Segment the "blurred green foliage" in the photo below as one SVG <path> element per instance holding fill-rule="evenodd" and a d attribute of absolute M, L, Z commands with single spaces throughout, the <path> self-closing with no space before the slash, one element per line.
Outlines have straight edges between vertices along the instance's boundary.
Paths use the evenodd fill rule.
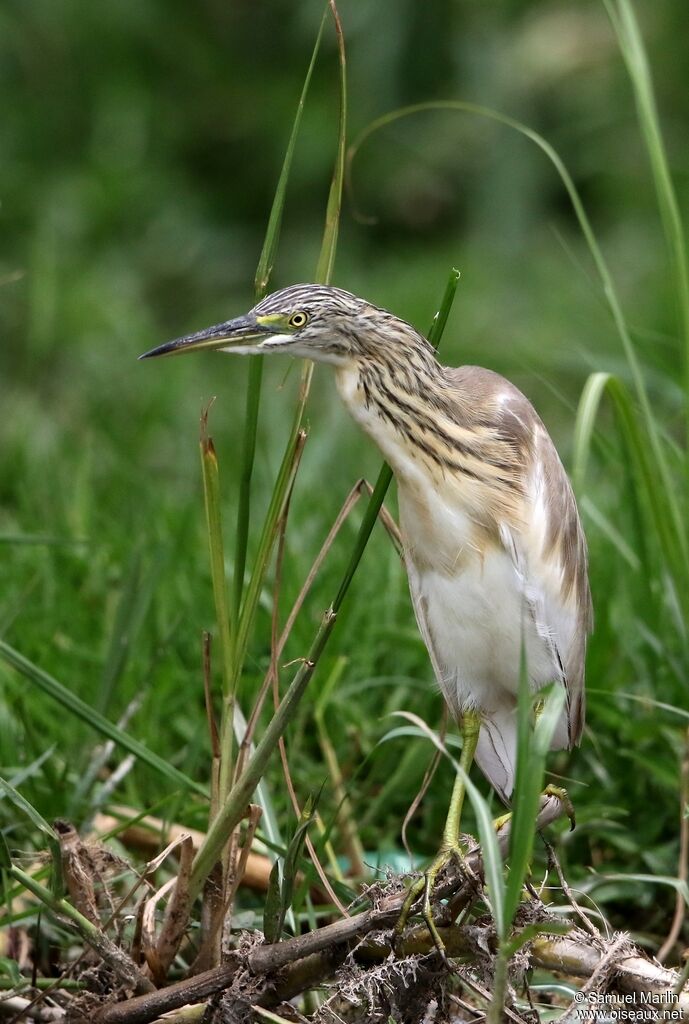
<path fill-rule="evenodd" d="M 323 8 L 319 3 L 131 0 L 6 0 L 0 9 L 0 192 L 2 224 L 0 243 L 0 635 L 114 720 L 137 697 L 131 731 L 200 781 L 208 775 L 199 634 L 214 621 L 198 462 L 198 418 L 203 402 L 217 394 L 211 425 L 220 460 L 228 523 L 233 521 L 247 365 L 216 355 L 138 365 L 137 354 L 171 337 L 228 317 L 251 306 L 253 274 L 295 107 Z M 591 369 L 628 373 L 571 211 L 550 165 L 526 140 L 466 116 L 443 112 L 401 121 L 368 141 L 354 165 L 353 200 L 345 205 L 334 283 L 360 293 L 425 328 L 434 312 L 451 264 L 463 271 L 459 292 L 443 343 L 443 360 L 486 364 L 512 378 L 536 404 L 567 462 L 577 397 Z M 666 431 L 675 431 L 681 405 L 674 306 L 655 203 L 624 68 L 602 6 L 594 2 L 387 2 L 339 5 L 347 40 L 351 138 L 373 118 L 403 103 L 460 96 L 507 112 L 546 134 L 572 171 L 622 291 L 652 395 Z M 590 725 L 580 754 L 552 761 L 568 773 L 581 824 L 570 845 L 573 868 L 630 865 L 671 875 L 676 871 L 680 719 L 611 694 L 619 690 L 682 706 L 687 682 L 647 608 L 626 469 L 612 431 L 605 441 L 614 458 L 590 465 L 584 500 L 597 624 L 589 661 Z M 442 708 L 410 609 L 402 567 L 381 531 L 376 531 L 328 657 L 345 653 L 349 664 L 326 717 L 368 849 L 391 847 L 431 752 L 421 743 L 377 745 L 392 710 L 410 706 L 435 726 Z M 283 618 L 348 490 L 358 476 L 374 476 L 380 459 L 336 402 L 328 370 L 318 367 L 309 408 L 311 433 L 295 493 L 285 555 Z M 26 792 L 47 817 L 79 813 L 78 780 L 96 737 L 0 668 L 0 769 L 9 780 L 52 744 L 55 753 L 28 778 Z M 337 132 L 336 44 L 330 31 L 323 46 L 297 147 L 274 285 L 309 279 L 315 266 Z M 663 0 L 639 6 L 680 202 L 686 211 L 688 106 L 684 3 Z M 299 375 L 277 360 L 266 367 L 253 508 L 264 511 L 289 424 Z M 347 559 L 349 543 L 333 550 L 288 646 L 288 657 L 302 656 Z M 307 698 L 289 738 L 295 781 L 302 796 L 325 776 Z M 417 848 L 434 849 L 449 794 L 449 770 L 443 766 L 413 825 Z M 150 770 L 138 766 L 122 783 L 121 799 L 147 807 L 169 791 Z M 264 593 L 245 704 L 268 663 L 271 593 Z M 673 896 L 647 890 L 634 897 L 660 930 Z M 600 511 L 626 541 L 626 552 L 601 528 Z M 286 805 L 275 764 L 275 799 Z M 203 824 L 203 807 L 184 812 Z M 607 895 L 629 897 L 618 884 Z"/>

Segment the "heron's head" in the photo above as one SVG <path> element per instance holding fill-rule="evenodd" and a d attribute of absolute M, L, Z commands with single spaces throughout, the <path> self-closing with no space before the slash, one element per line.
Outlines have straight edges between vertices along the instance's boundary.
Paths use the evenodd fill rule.
<path fill-rule="evenodd" d="M 260 354 L 280 352 L 304 358 L 341 365 L 364 355 L 374 355 L 377 347 L 398 343 L 429 345 L 412 327 L 389 313 L 342 289 L 314 284 L 303 284 L 284 288 L 266 297 L 246 314 L 166 343 L 144 354 L 141 358 L 175 354 L 202 349 L 214 349 L 237 354 Z"/>
<path fill-rule="evenodd" d="M 331 288 L 324 285 L 293 285 L 267 296 L 246 314 L 167 343 L 143 354 L 141 358 L 157 355 L 169 355 L 209 348 L 246 355 L 280 352 L 340 365 L 370 349 L 395 324 L 399 329 L 414 330 L 391 314 L 339 288 Z"/>

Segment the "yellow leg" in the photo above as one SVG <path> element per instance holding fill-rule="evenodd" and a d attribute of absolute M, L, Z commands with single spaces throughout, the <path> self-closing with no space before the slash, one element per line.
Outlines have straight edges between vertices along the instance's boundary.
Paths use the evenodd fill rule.
<path fill-rule="evenodd" d="M 394 937 L 398 938 L 404 930 L 412 908 L 417 899 L 423 894 L 422 914 L 437 947 L 442 951 L 444 947 L 432 918 L 431 903 L 431 895 L 437 876 L 454 858 L 461 862 L 463 858 L 460 842 L 460 828 L 461 814 L 466 790 L 463 773 L 458 773 L 455 778 L 453 789 L 439 853 L 426 871 L 423 878 L 419 879 L 410 887 L 394 930 Z M 481 723 L 480 716 L 475 712 L 468 712 L 463 715 L 460 727 L 463 742 L 459 765 L 467 775 L 474 759 Z"/>

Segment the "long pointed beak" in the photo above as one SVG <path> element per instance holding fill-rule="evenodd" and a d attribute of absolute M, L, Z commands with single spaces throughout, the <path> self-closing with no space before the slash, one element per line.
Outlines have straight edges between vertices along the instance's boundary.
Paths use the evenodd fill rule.
<path fill-rule="evenodd" d="M 248 346 L 273 332 L 268 328 L 260 324 L 250 315 L 244 315 L 225 322 L 165 343 L 141 355 L 138 359 L 145 359 L 158 356 L 173 355 L 193 350 L 208 349 L 227 349 L 242 346 Z"/>

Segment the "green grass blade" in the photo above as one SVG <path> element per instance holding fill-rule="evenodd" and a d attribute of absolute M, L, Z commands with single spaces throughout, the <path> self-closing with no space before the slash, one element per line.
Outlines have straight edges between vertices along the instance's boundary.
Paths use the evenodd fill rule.
<path fill-rule="evenodd" d="M 576 417 L 574 460 L 579 484 L 586 468 L 592 439 L 593 423 L 603 394 L 607 393 L 613 404 L 621 437 L 629 455 L 636 482 L 634 492 L 639 502 L 648 537 L 656 537 L 668 575 L 674 582 L 674 587 L 680 601 L 689 606 L 686 584 L 689 567 L 684 526 L 676 527 L 677 522 L 682 523 L 682 507 L 675 487 L 667 489 L 661 472 L 628 390 L 618 378 L 610 374 L 594 374 L 589 379 L 583 391 Z"/>
<path fill-rule="evenodd" d="M 249 362 L 248 383 L 237 516 L 233 589 L 234 619 L 238 619 L 244 585 L 251 503 L 251 483 L 254 465 L 264 357 L 256 356 Z M 265 295 L 271 277 L 280 236 L 288 183 L 306 99 L 320 46 L 328 8 L 324 12 L 303 85 L 269 216 L 266 233 L 255 276 L 255 293 L 257 300 Z"/>
<path fill-rule="evenodd" d="M 289 437 L 264 524 L 257 555 L 239 617 L 235 670 L 237 676 L 241 674 L 248 641 L 264 577 L 275 540 L 278 524 L 298 460 L 298 448 L 301 436 L 305 437 L 301 426 L 314 364 L 307 360 L 303 366 L 299 397 Z M 336 251 L 344 174 L 344 160 L 346 147 L 346 69 L 343 38 L 335 5 L 331 0 L 330 7 L 336 22 L 340 68 L 340 114 L 337 152 L 328 200 L 322 244 L 316 272 L 316 281 L 329 282 Z"/>
<path fill-rule="evenodd" d="M 588 463 L 594 428 L 601 400 L 612 374 L 604 372 L 595 372 L 588 377 L 580 398 L 575 423 L 573 448 L 572 479 L 575 489 L 578 493 L 582 491 Z"/>
<path fill-rule="evenodd" d="M 337 245 L 344 178 L 346 147 L 347 103 L 346 58 L 343 32 L 336 5 L 330 0 L 330 8 L 334 19 L 337 38 L 340 82 L 340 103 L 337 151 L 327 205 L 324 232 L 315 278 L 318 283 L 328 284 L 331 280 Z"/>
<path fill-rule="evenodd" d="M 63 708 L 80 719 L 96 731 L 109 738 L 165 777 L 173 784 L 207 797 L 207 792 L 203 787 L 160 757 L 143 744 L 119 728 L 52 677 L 26 658 L 4 641 L 0 640 L 0 658 L 32 683 Z"/>
<path fill-rule="evenodd" d="M 239 477 L 239 487 L 236 526 L 235 557 L 233 572 L 232 601 L 233 617 L 236 623 L 239 618 L 245 579 L 249 528 L 251 509 L 251 486 L 255 457 L 264 359 L 263 355 L 256 355 L 249 360 L 248 379 L 244 429 L 242 448 L 242 460 Z"/>
<path fill-rule="evenodd" d="M 507 962 L 525 945 L 541 934 L 554 935 L 566 935 L 572 930 L 573 925 L 569 923 L 552 921 L 543 921 L 528 925 L 520 930 L 510 939 L 505 943 L 503 953 Z"/>
<path fill-rule="evenodd" d="M 154 556 L 149 570 L 145 574 L 141 550 L 137 544 L 130 559 L 116 611 L 96 705 L 97 710 L 106 715 L 118 683 L 125 671 L 131 653 L 144 622 L 152 600 L 159 573 L 163 563 L 163 555 L 159 552 Z"/>
<path fill-rule="evenodd" d="M 299 863 L 302 853 L 308 830 L 313 820 L 316 808 L 316 802 L 310 796 L 302 809 L 297 826 L 287 849 L 285 856 L 282 874 L 281 901 L 278 932 L 275 941 L 279 938 L 283 928 L 286 916 L 292 904 Z"/>
<path fill-rule="evenodd" d="M 545 703 L 532 730 L 531 725 L 532 698 L 524 665 L 523 677 L 526 684 L 520 684 L 519 707 L 519 728 L 516 778 L 512 804 L 513 808 L 509 847 L 509 858 L 510 870 L 505 892 L 504 905 L 505 925 L 508 930 L 518 908 L 524 883 L 529 870 L 534 840 L 534 827 L 537 816 L 544 778 L 546 758 L 555 729 L 561 717 L 565 704 L 565 692 L 563 686 L 556 686 L 545 699 Z"/>
<path fill-rule="evenodd" d="M 504 893 L 503 866 L 496 832 L 489 806 L 460 764 L 449 753 L 445 745 L 431 728 L 418 716 L 408 711 L 393 712 L 394 716 L 403 718 L 415 724 L 420 731 L 431 741 L 438 751 L 450 761 L 458 775 L 464 780 L 466 793 L 472 803 L 478 827 L 486 884 L 490 897 L 497 934 L 501 942 L 506 938 L 506 931 L 509 924 L 506 920 L 504 910 Z"/>
<path fill-rule="evenodd" d="M 227 839 L 246 812 L 246 807 L 252 796 L 281 737 L 296 711 L 336 621 L 336 616 L 329 609 L 325 614 L 307 656 L 282 699 L 278 708 L 261 738 L 243 773 L 232 788 L 227 799 L 220 809 L 194 859 L 189 886 L 193 897 L 198 893 L 208 873 L 216 862 Z"/>
<path fill-rule="evenodd" d="M 224 799 L 229 788 L 233 772 L 233 725 L 236 691 L 238 679 L 233 670 L 233 635 L 236 631 L 236 623 L 228 606 L 220 498 L 219 467 L 213 442 L 207 432 L 207 421 L 208 409 L 202 416 L 200 450 L 212 583 L 216 616 L 222 678 L 222 711 L 220 727 L 220 758 L 217 791 L 212 793 L 211 808 Z"/>
<path fill-rule="evenodd" d="M 466 791 L 474 810 L 479 833 L 485 878 L 491 904 L 496 931 L 500 941 L 505 941 L 511 918 L 506 918 L 505 905 L 505 885 L 503 877 L 503 865 L 492 815 L 488 804 L 467 774 L 456 761 L 452 758 L 455 769 L 464 779 Z"/>
<path fill-rule="evenodd" d="M 255 297 L 260 298 L 265 295 L 273 270 L 281 229 L 287 189 L 294 153 L 313 72 L 320 47 L 328 9 L 326 5 L 303 84 L 274 197 L 267 225 L 266 233 L 255 276 Z"/>
<path fill-rule="evenodd" d="M 460 276 L 460 271 L 453 267 L 451 271 L 438 309 L 431 324 L 427 337 L 434 349 L 438 350 L 448 319 L 452 309 Z"/>
<path fill-rule="evenodd" d="M 282 915 L 282 900 L 280 876 L 280 863 L 276 860 L 271 869 L 263 911 L 263 932 L 265 942 L 272 944 L 279 940 L 284 919 Z"/>
<path fill-rule="evenodd" d="M 638 122 L 649 157 L 660 214 L 675 280 L 675 288 L 685 360 L 685 397 L 689 406 L 689 270 L 686 251 L 686 241 L 678 202 L 670 172 L 657 109 L 649 64 L 635 12 L 630 0 L 603 0 L 616 33 L 635 96 Z"/>
<path fill-rule="evenodd" d="M 298 466 L 301 449 L 306 440 L 306 433 L 300 428 L 288 444 L 278 474 L 264 522 L 249 582 L 242 607 L 237 632 L 237 637 L 234 654 L 234 666 L 235 680 L 240 677 L 243 667 L 250 635 L 265 575 L 277 535 L 278 527 Z"/>
<path fill-rule="evenodd" d="M 224 697 L 232 699 L 235 691 L 232 671 L 233 641 L 231 629 L 235 625 L 232 621 L 228 607 L 220 498 L 219 467 L 216 453 L 212 438 L 207 435 L 206 413 L 204 413 L 200 448 L 205 509 L 208 538 L 212 584 L 217 624 Z"/>

